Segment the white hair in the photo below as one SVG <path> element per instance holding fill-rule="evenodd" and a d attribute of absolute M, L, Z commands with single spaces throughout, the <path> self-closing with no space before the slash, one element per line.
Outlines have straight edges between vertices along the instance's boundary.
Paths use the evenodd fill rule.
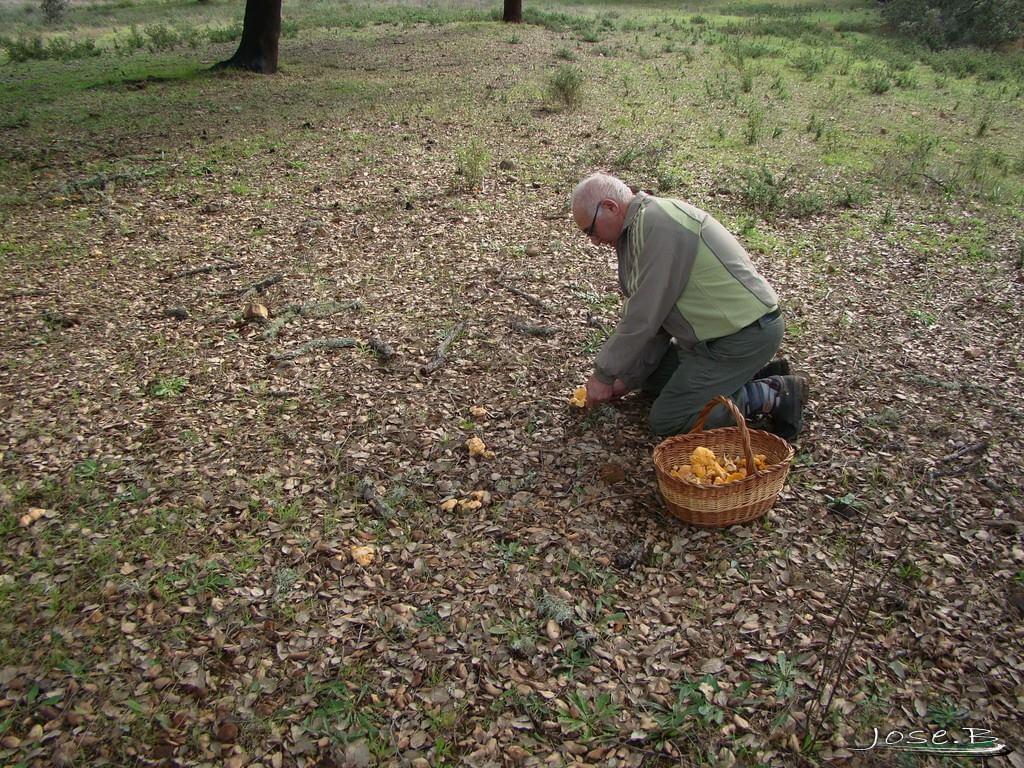
<path fill-rule="evenodd" d="M 633 193 L 630 189 L 622 180 L 608 174 L 598 172 L 585 177 L 574 189 L 571 198 L 571 207 L 572 211 L 594 209 L 601 200 L 612 199 L 623 204 L 628 204 L 633 197 Z"/>

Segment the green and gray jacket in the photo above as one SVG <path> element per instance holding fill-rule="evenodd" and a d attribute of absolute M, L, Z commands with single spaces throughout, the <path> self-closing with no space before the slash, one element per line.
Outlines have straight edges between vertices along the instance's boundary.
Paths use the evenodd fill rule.
<path fill-rule="evenodd" d="M 620 287 L 626 298 L 621 319 L 613 335 L 606 341 L 596 360 L 595 374 L 607 384 L 619 378 L 632 388 L 639 387 L 660 362 L 673 336 L 685 347 L 736 333 L 778 306 L 777 294 L 757 271 L 740 243 L 712 216 L 682 201 L 640 193 L 629 203 L 622 233 L 616 246 Z"/>

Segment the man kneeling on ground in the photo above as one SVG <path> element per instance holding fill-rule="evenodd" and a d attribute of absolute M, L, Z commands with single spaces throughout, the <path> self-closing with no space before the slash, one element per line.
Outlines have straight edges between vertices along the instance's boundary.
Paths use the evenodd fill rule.
<path fill-rule="evenodd" d="M 788 361 L 772 360 L 782 341 L 784 325 L 775 291 L 757 271 L 739 241 L 710 215 L 682 201 L 633 192 L 622 180 L 598 172 L 582 180 L 572 193 L 572 213 L 575 223 L 595 245 L 613 246 L 617 254 L 619 284 L 625 299 L 621 320 L 602 348 L 586 386 L 588 407 L 623 396 L 631 390 L 642 389 L 655 397 L 650 413 L 651 429 L 661 437 L 689 431 L 703 407 L 717 394 L 730 397 L 747 419 L 765 418 L 769 430 L 790 441 L 801 431 L 803 409 L 808 393 L 807 379 L 791 375 Z M 704 424 L 708 428 L 732 425 L 731 415 L 719 405 Z"/>

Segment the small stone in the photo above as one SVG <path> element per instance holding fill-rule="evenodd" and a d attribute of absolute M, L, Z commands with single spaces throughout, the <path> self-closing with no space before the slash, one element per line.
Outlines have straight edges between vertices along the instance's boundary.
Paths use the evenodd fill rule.
<path fill-rule="evenodd" d="M 561 637 L 561 631 L 559 625 L 554 619 L 549 619 L 546 624 L 545 630 L 549 639 L 556 641 Z"/>
<path fill-rule="evenodd" d="M 599 475 L 602 481 L 609 484 L 622 483 L 626 478 L 625 470 L 619 465 L 613 462 L 609 462 L 602 465 L 599 469 Z"/>
<path fill-rule="evenodd" d="M 238 726 L 234 722 L 226 721 L 221 724 L 217 730 L 216 735 L 217 741 L 227 744 L 234 743 L 237 739 L 239 732 Z"/>
<path fill-rule="evenodd" d="M 265 305 L 257 302 L 253 302 L 246 305 L 243 311 L 243 320 L 248 321 L 265 321 L 269 319 L 269 311 Z"/>

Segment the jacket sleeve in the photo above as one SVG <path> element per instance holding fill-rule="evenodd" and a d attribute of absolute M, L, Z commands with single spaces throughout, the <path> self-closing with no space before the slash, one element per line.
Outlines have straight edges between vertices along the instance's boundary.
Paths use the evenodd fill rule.
<path fill-rule="evenodd" d="M 642 237 L 631 243 L 628 258 L 636 258 L 636 266 L 627 282 L 628 295 L 620 322 L 599 353 L 595 365 L 595 373 L 600 380 L 610 384 L 617 377 L 633 388 L 640 386 L 657 366 L 669 345 L 670 336 L 661 328 L 683 291 L 692 269 L 696 253 L 697 239 L 656 209 L 647 209 L 642 221 L 633 225 L 642 227 Z"/>

